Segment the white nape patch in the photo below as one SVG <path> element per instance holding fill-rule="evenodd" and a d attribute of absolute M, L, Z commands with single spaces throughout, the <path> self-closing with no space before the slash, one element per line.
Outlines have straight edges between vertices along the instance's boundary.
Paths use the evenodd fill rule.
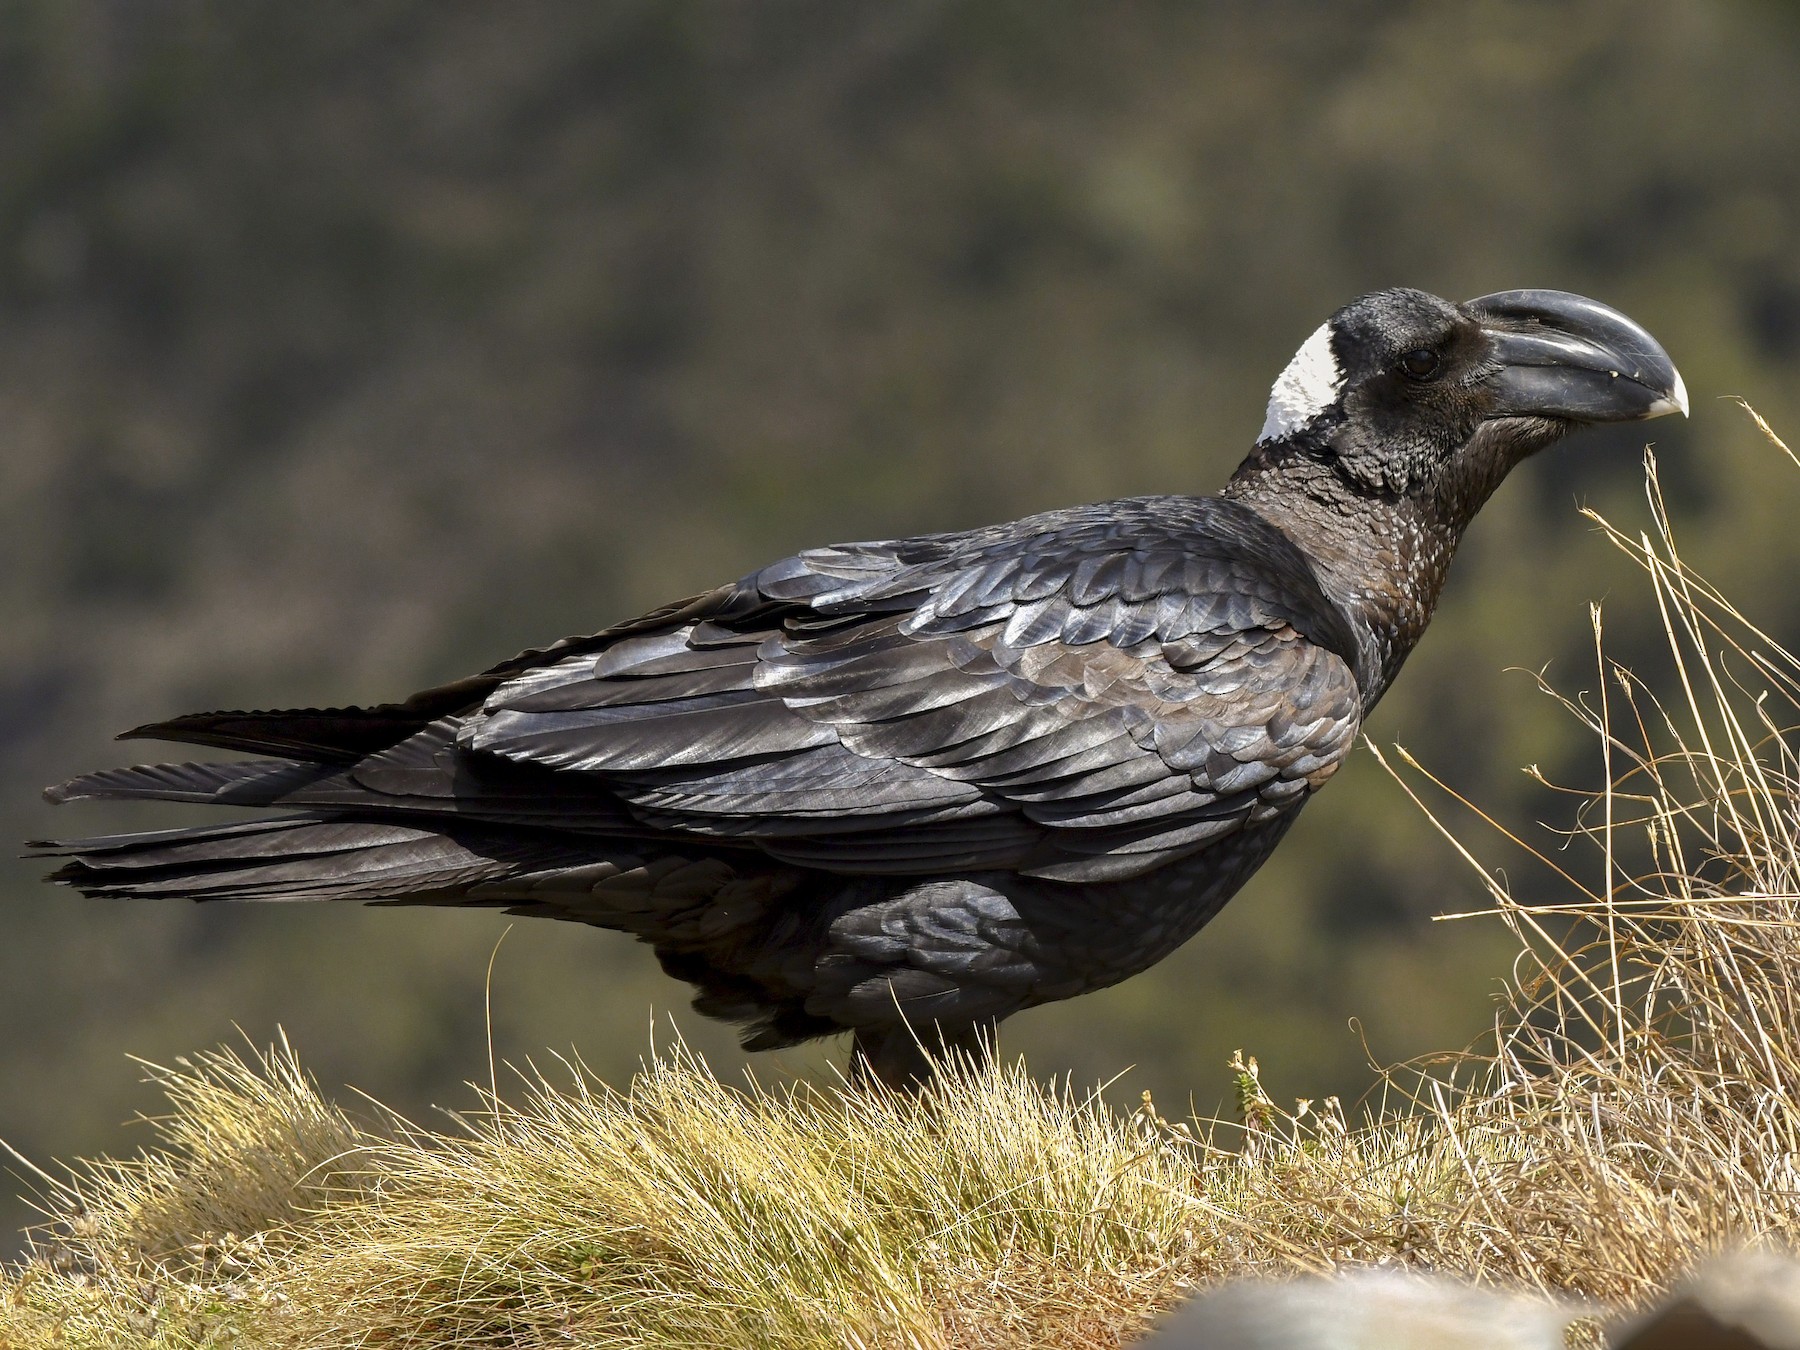
<path fill-rule="evenodd" d="M 1344 384 L 1344 374 L 1332 350 L 1330 325 L 1320 326 L 1305 342 L 1275 382 L 1270 395 L 1265 422 L 1258 438 L 1259 443 L 1281 439 L 1299 430 L 1335 402 Z"/>

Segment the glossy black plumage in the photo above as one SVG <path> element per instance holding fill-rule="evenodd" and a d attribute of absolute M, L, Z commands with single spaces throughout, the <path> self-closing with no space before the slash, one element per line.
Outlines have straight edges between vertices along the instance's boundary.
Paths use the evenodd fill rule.
<path fill-rule="evenodd" d="M 1489 407 L 1508 367 L 1491 356 L 1525 321 L 1515 292 L 1493 317 L 1413 292 L 1381 292 L 1342 310 L 1278 383 L 1265 436 L 1222 496 L 1141 498 L 1068 509 L 975 531 L 809 550 L 714 591 L 600 633 L 525 654 L 478 676 L 382 708 L 190 715 L 130 733 L 276 756 L 246 763 L 141 766 L 92 774 L 50 791 L 51 798 L 140 797 L 285 808 L 271 821 L 41 846 L 68 859 L 54 877 L 93 895 L 491 905 L 621 929 L 652 943 L 669 972 L 698 986 L 702 1011 L 747 1023 L 746 1044 L 763 1048 L 850 1028 L 863 1066 L 891 1083 L 919 1082 L 939 1046 L 969 1047 L 1010 1012 L 1113 983 L 1155 962 L 1198 929 L 1257 867 L 1341 761 L 1427 619 L 1461 529 L 1511 465 L 1568 427 L 1560 411 Z M 1425 342 L 1445 352 L 1459 386 L 1397 383 L 1392 358 Z M 1602 310 L 1611 338 L 1626 324 L 1640 364 L 1661 350 L 1623 317 Z M 1585 419 L 1607 391 L 1581 385 Z M 1647 394 L 1618 415 L 1649 416 Z"/>

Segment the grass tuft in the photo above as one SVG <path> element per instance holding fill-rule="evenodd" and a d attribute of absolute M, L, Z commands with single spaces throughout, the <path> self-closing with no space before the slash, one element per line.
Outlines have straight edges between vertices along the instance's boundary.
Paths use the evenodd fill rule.
<path fill-rule="evenodd" d="M 1316 1271 L 1369 1262 L 1419 1265 L 1529 1290 L 1630 1302 L 1652 1298 L 1701 1256 L 1741 1243 L 1800 1239 L 1800 664 L 1679 556 L 1652 459 L 1646 462 L 1652 529 L 1634 533 L 1594 520 L 1645 572 L 1670 662 L 1656 677 L 1611 660 L 1595 610 L 1596 691 L 1560 701 L 1593 732 L 1601 773 L 1563 847 L 1540 849 L 1482 815 L 1399 749 L 1383 760 L 1476 871 L 1519 950 L 1491 1045 L 1387 1073 L 1376 1110 L 1352 1123 L 1336 1100 L 1282 1108 L 1265 1094 L 1254 1058 L 1233 1059 L 1238 1121 L 1169 1123 L 1148 1099 L 1128 1114 L 1093 1095 L 1033 1082 L 1021 1065 L 953 1074 L 922 1100 L 804 1085 L 727 1087 L 680 1047 L 615 1092 L 569 1061 L 433 1131 L 390 1114 L 360 1123 L 325 1101 L 284 1043 L 258 1055 L 219 1051 L 148 1071 L 170 1102 L 153 1146 L 132 1160 L 87 1162 L 42 1183 L 47 1218 L 26 1261 L 0 1274 L 0 1346 L 538 1347 L 1105 1346 L 1128 1340 L 1191 1286 L 1229 1276 Z M 1516 896 L 1471 841 L 1464 810 L 1559 877 L 1557 894 Z"/>

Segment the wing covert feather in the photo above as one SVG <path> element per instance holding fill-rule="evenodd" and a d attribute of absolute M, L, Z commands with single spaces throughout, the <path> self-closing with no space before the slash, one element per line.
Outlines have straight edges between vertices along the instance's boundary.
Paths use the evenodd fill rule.
<path fill-rule="evenodd" d="M 501 683 L 461 731 L 464 749 L 593 778 L 654 829 L 751 840 L 778 857 L 832 870 L 914 873 L 999 866 L 1076 881 L 1133 876 L 1294 807 L 1333 772 L 1352 744 L 1362 716 L 1353 638 L 1297 548 L 1241 505 L 1212 498 L 1159 498 L 1084 508 L 966 534 L 808 550 L 718 592 L 711 612 L 677 610 L 671 627 L 628 632 L 600 650 L 582 649 Z"/>

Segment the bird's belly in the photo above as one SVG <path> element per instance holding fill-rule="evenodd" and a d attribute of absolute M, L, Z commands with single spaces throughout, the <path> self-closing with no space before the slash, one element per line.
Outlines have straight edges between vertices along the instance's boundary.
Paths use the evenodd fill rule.
<path fill-rule="evenodd" d="M 940 879 L 881 894 L 865 882 L 841 894 L 826 920 L 822 946 L 801 978 L 807 1012 L 844 1025 L 877 1025 L 906 1017 L 957 1024 L 996 1018 L 1112 985 L 1148 968 L 1171 953 L 1213 917 L 1276 847 L 1295 812 L 1236 833 L 1200 853 L 1133 880 L 1069 884 L 999 872 Z"/>
<path fill-rule="evenodd" d="M 1215 916 L 1270 855 L 1298 813 L 1287 812 L 1269 822 L 1242 830 L 1203 851 L 1133 880 L 1075 886 L 1045 886 L 1038 894 L 1016 894 L 1015 903 L 1032 938 L 1030 951 L 1043 974 L 1047 1001 L 1111 985 L 1145 970 L 1173 953 Z"/>

